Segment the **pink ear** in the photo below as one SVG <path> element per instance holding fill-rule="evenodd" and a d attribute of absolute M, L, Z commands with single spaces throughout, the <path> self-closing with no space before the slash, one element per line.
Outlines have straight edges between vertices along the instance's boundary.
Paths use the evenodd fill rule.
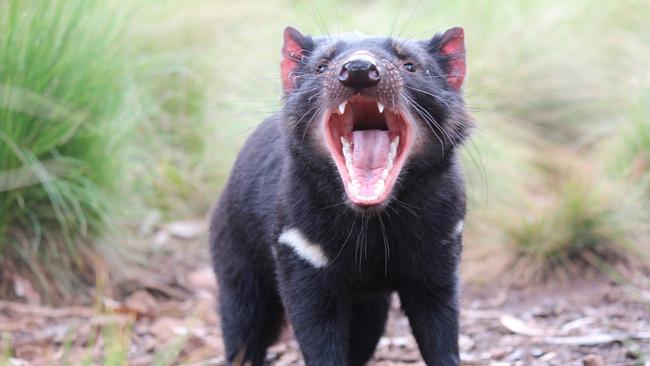
<path fill-rule="evenodd" d="M 464 38 L 464 28 L 456 27 L 448 30 L 444 33 L 440 42 L 438 50 L 439 54 L 445 57 L 445 65 L 444 70 L 447 76 L 447 83 L 455 90 L 459 90 L 463 83 L 466 73 L 465 51 Z"/>
<path fill-rule="evenodd" d="M 304 47 L 305 37 L 296 29 L 292 27 L 286 27 L 284 31 L 284 42 L 282 50 L 281 75 L 284 91 L 288 93 L 295 89 L 295 75 L 293 75 L 295 70 L 303 60 L 305 51 Z"/>

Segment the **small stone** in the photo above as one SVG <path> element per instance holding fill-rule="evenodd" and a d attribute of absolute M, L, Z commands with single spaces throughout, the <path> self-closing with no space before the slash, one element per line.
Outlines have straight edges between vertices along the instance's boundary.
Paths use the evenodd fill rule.
<path fill-rule="evenodd" d="M 157 302 L 154 297 L 145 290 L 139 290 L 129 296 L 126 300 L 124 306 L 129 310 L 137 313 L 143 315 L 152 315 L 155 311 L 157 307 Z"/>
<path fill-rule="evenodd" d="M 490 355 L 491 359 L 498 360 L 499 360 L 505 357 L 507 354 L 508 353 L 506 349 L 500 348 L 494 348 L 489 350 Z"/>
<path fill-rule="evenodd" d="M 467 352 L 471 350 L 474 346 L 475 343 L 473 339 L 469 337 L 464 335 L 460 335 L 459 340 L 459 346 L 461 351 L 463 352 Z"/>
<path fill-rule="evenodd" d="M 605 366 L 605 362 L 601 356 L 594 354 L 589 354 L 583 358 L 583 365 L 586 366 Z"/>
<path fill-rule="evenodd" d="M 408 346 L 409 342 L 407 338 L 405 337 L 393 337 L 391 340 L 392 345 L 396 346 L 397 347 L 404 347 Z"/>
<path fill-rule="evenodd" d="M 549 352 L 540 357 L 539 360 L 542 362 L 547 362 L 557 357 L 559 355 L 555 352 Z"/>
<path fill-rule="evenodd" d="M 185 221 L 180 221 L 169 223 L 166 227 L 169 233 L 173 236 L 180 239 L 191 239 L 199 236 L 207 231 L 206 225 L 203 221 L 197 220 L 187 220 Z"/>
<path fill-rule="evenodd" d="M 508 355 L 507 358 L 508 361 L 515 361 L 520 360 L 523 356 L 523 351 L 519 349 L 517 349 Z"/>
<path fill-rule="evenodd" d="M 205 266 L 194 271 L 190 273 L 187 277 L 189 284 L 195 289 L 205 289 L 211 291 L 216 291 L 217 287 L 217 283 L 212 268 L 208 266 Z"/>
<path fill-rule="evenodd" d="M 281 354 L 287 351 L 287 347 L 286 344 L 282 343 L 277 343 L 269 348 L 268 351 L 269 353 L 280 354 Z"/>
<path fill-rule="evenodd" d="M 380 349 L 387 348 L 389 347 L 391 343 L 390 338 L 386 337 L 381 337 L 378 343 L 378 344 L 377 348 Z"/>
<path fill-rule="evenodd" d="M 536 348 L 531 350 L 531 355 L 536 358 L 538 358 L 544 355 L 545 354 L 544 350 L 543 350 L 539 348 Z"/>
<path fill-rule="evenodd" d="M 626 358 L 634 360 L 638 359 L 641 355 L 639 351 L 638 350 L 628 349 L 625 354 Z"/>

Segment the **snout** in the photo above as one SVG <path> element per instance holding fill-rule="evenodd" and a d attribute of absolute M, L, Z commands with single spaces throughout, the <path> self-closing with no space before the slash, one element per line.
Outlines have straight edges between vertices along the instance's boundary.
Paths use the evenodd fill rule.
<path fill-rule="evenodd" d="M 414 124 L 410 113 L 401 105 L 400 98 L 401 78 L 396 68 L 391 68 L 386 58 L 367 51 L 357 51 L 334 63 L 326 88 L 329 107 L 324 116 L 321 130 L 325 146 L 335 163 L 349 201 L 357 207 L 365 207 L 381 205 L 387 202 L 392 193 L 398 178 L 415 141 Z"/>
<path fill-rule="evenodd" d="M 341 67 L 338 78 L 340 83 L 347 87 L 359 90 L 371 87 L 378 84 L 381 79 L 381 73 L 374 58 L 365 54 L 353 54 L 345 61 Z"/>

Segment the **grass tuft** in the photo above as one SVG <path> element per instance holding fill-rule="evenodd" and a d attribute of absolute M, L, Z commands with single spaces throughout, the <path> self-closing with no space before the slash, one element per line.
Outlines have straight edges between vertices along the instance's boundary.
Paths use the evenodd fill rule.
<path fill-rule="evenodd" d="M 623 126 L 617 140 L 612 148 L 612 152 L 609 157 L 609 167 L 614 176 L 627 180 L 632 184 L 638 185 L 642 186 L 646 193 L 646 197 L 650 198 L 650 94 L 644 96 L 638 106 L 630 111 L 630 122 L 627 126 Z"/>
<path fill-rule="evenodd" d="M 18 273 L 29 272 L 38 288 L 45 293 L 59 298 L 76 285 L 74 271 L 88 272 L 84 262 L 84 252 L 93 247 L 92 239 L 106 227 L 114 210 L 112 202 L 118 195 L 119 178 L 124 164 L 122 152 L 131 126 L 125 106 L 125 85 L 129 76 L 125 43 L 122 38 L 126 22 L 126 13 L 113 2 L 85 1 L 81 0 L 36 2 L 9 0 L 0 2 L 0 265 L 3 269 L 0 275 L 0 283 L 6 284 Z"/>
<path fill-rule="evenodd" d="M 525 273 L 524 278 L 531 279 L 542 279 L 558 271 L 564 271 L 571 274 L 575 274 L 588 263 L 587 256 L 596 255 L 610 262 L 622 258 L 624 251 L 622 246 L 617 246 L 626 239 L 616 219 L 616 207 L 612 207 L 606 195 L 587 188 L 586 182 L 569 181 L 558 192 L 554 202 L 541 213 L 524 221 L 510 230 L 509 235 L 514 245 L 517 266 Z"/>

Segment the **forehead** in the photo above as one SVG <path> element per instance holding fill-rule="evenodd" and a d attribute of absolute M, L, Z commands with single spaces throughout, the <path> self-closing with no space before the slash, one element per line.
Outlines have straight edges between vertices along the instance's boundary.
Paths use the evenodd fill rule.
<path fill-rule="evenodd" d="M 345 33 L 331 36 L 331 37 L 314 37 L 319 50 L 337 55 L 345 54 L 357 50 L 363 50 L 403 54 L 416 54 L 420 52 L 421 48 L 418 41 L 396 38 L 377 36 L 370 36 L 362 33 L 355 32 L 353 33 Z"/>

